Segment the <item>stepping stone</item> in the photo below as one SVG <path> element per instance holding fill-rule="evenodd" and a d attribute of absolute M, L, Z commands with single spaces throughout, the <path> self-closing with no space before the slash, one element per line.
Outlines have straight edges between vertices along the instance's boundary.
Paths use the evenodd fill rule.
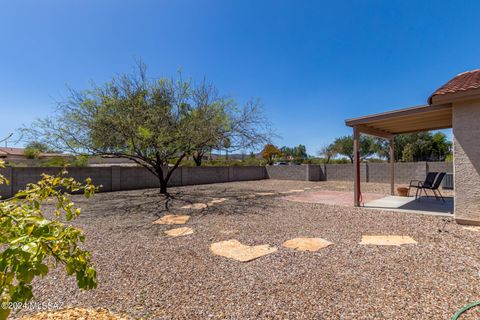
<path fill-rule="evenodd" d="M 480 232 L 480 226 L 467 226 L 463 227 L 463 229 L 477 232 Z"/>
<path fill-rule="evenodd" d="M 275 193 L 271 192 L 259 192 L 254 194 L 261 196 L 275 195 Z"/>
<path fill-rule="evenodd" d="M 161 218 L 153 222 L 153 224 L 169 225 L 176 224 L 184 224 L 189 220 L 190 216 L 188 215 L 166 215 Z"/>
<path fill-rule="evenodd" d="M 304 192 L 304 190 L 302 189 L 291 189 L 293 190 L 284 191 L 280 193 L 286 194 L 291 193 Z"/>
<path fill-rule="evenodd" d="M 381 236 L 363 235 L 360 244 L 367 245 L 373 245 L 398 246 L 408 244 L 417 244 L 417 242 L 412 238 L 408 236 L 399 236 L 395 235 Z"/>
<path fill-rule="evenodd" d="M 177 228 L 166 231 L 165 232 L 168 236 L 173 237 L 183 236 L 191 234 L 194 232 L 192 228 L 186 227 L 180 227 L 182 228 Z"/>
<path fill-rule="evenodd" d="M 233 239 L 225 241 L 214 243 L 210 246 L 210 249 L 213 254 L 222 256 L 227 258 L 237 260 L 235 261 L 247 262 L 277 251 L 277 247 L 272 247 L 268 245 L 264 245 L 252 246 L 244 245 L 237 240 Z"/>
<path fill-rule="evenodd" d="M 227 198 L 217 198 L 219 199 L 214 199 L 208 202 L 208 205 L 212 205 L 214 204 L 221 203 L 228 200 Z"/>
<path fill-rule="evenodd" d="M 236 230 L 220 230 L 219 232 L 226 235 L 230 235 L 235 233 L 238 231 Z"/>
<path fill-rule="evenodd" d="M 194 210 L 204 209 L 208 207 L 208 205 L 204 203 L 195 203 L 187 205 L 181 207 L 181 209 L 196 209 Z"/>
<path fill-rule="evenodd" d="M 287 248 L 295 249 L 301 251 L 317 251 L 321 249 L 325 248 L 331 245 L 333 245 L 333 243 L 321 238 L 293 238 L 295 239 L 288 240 L 283 243 L 283 246 Z"/>

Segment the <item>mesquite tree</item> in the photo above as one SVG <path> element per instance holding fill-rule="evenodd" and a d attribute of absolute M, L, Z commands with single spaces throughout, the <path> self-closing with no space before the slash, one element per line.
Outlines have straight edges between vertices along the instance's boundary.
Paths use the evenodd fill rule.
<path fill-rule="evenodd" d="M 23 132 L 27 138 L 38 140 L 57 149 L 78 154 L 84 154 L 117 157 L 129 159 L 146 168 L 159 179 L 160 193 L 167 193 L 167 185 L 173 173 L 187 155 L 193 155 L 216 147 L 227 137 L 236 148 L 252 147 L 262 143 L 269 138 L 268 122 L 262 116 L 260 102 L 253 100 L 240 107 L 231 99 L 219 96 L 214 87 L 204 81 L 196 86 L 189 80 L 183 80 L 181 75 L 177 78 L 152 79 L 147 77 L 145 65 L 140 63 L 135 73 L 116 76 L 109 82 L 102 85 L 93 84 L 90 89 L 79 91 L 71 90 L 67 100 L 59 104 L 54 117 L 38 120 L 29 128 L 24 128 Z"/>

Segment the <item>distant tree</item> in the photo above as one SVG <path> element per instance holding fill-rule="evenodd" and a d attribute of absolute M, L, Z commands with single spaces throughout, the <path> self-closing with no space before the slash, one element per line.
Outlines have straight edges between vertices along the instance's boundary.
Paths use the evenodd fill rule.
<path fill-rule="evenodd" d="M 283 155 L 284 156 L 288 158 L 292 159 L 297 162 L 301 162 L 309 157 L 307 153 L 306 148 L 304 145 L 300 144 L 300 145 L 293 147 L 282 146 L 280 149 Z"/>
<path fill-rule="evenodd" d="M 395 161 L 443 161 L 451 154 L 452 144 L 447 138 L 445 134 L 441 132 L 437 132 L 433 134 L 430 132 L 421 132 L 417 133 L 403 134 L 395 136 L 394 141 L 395 147 L 394 149 Z M 388 159 L 390 158 L 388 141 L 378 138 L 376 143 L 378 147 L 378 153 L 379 155 Z M 405 151 L 407 154 L 403 155 Z"/>
<path fill-rule="evenodd" d="M 448 140 L 447 136 L 442 132 L 436 132 L 432 137 L 433 141 L 432 146 L 433 151 L 431 156 L 432 160 L 436 157 L 437 159 L 441 161 L 445 160 L 448 155 L 452 154 L 452 142 Z"/>
<path fill-rule="evenodd" d="M 39 141 L 31 141 L 24 147 L 27 149 L 35 149 L 42 153 L 47 153 L 52 152 L 52 151 L 47 144 L 44 143 Z"/>
<path fill-rule="evenodd" d="M 275 159 L 281 156 L 282 154 L 281 150 L 279 148 L 272 144 L 269 144 L 265 145 L 262 151 L 262 157 L 266 160 L 268 165 L 272 165 L 273 164 Z"/>
<path fill-rule="evenodd" d="M 28 147 L 26 148 L 25 148 L 23 152 L 24 156 L 28 159 L 38 159 L 40 155 L 40 150 L 34 148 Z"/>
<path fill-rule="evenodd" d="M 354 159 L 353 136 L 344 136 L 336 139 L 335 140 L 332 145 L 331 148 L 335 154 L 339 154 L 348 157 L 353 164 Z M 369 136 L 361 135 L 360 138 L 360 159 L 363 160 L 375 154 L 378 148 L 373 138 Z"/>
<path fill-rule="evenodd" d="M 231 148 L 251 147 L 267 140 L 269 132 L 263 131 L 266 122 L 261 114 L 261 104 L 256 100 L 251 100 L 241 107 L 235 103 L 216 97 L 209 99 L 202 99 L 197 96 L 205 88 L 201 86 L 196 89 L 191 81 L 185 81 L 180 77 L 155 80 L 147 77 L 145 64 L 140 63 L 135 73 L 117 76 L 102 86 L 94 85 L 89 89 L 82 91 L 71 90 L 69 98 L 58 106 L 56 115 L 52 118 L 38 120 L 29 128 L 23 128 L 26 136 L 52 146 L 57 149 L 74 153 L 116 157 L 129 159 L 144 167 L 158 178 L 161 193 L 167 193 L 167 185 L 172 175 L 186 156 L 194 154 L 200 150 L 208 150 L 217 144 L 219 139 L 229 139 Z"/>
<path fill-rule="evenodd" d="M 306 146 L 301 144 L 294 148 L 294 157 L 300 159 L 307 159 L 308 157 L 307 151 L 306 150 Z"/>
<path fill-rule="evenodd" d="M 197 149 L 193 152 L 192 156 L 196 166 L 201 166 L 203 158 L 214 149 L 226 149 L 228 160 L 228 148 L 232 148 L 232 141 L 239 143 L 236 147 L 243 146 L 245 141 L 239 142 L 234 135 L 238 134 L 240 127 L 243 131 L 252 125 L 252 120 L 259 121 L 263 116 L 257 105 L 250 106 L 250 114 L 239 117 L 238 114 L 228 114 L 224 111 L 236 109 L 235 102 L 229 98 L 220 96 L 216 88 L 204 80 L 201 84 L 192 90 L 192 103 L 197 112 L 198 122 L 204 124 L 196 129 L 195 134 L 198 141 L 207 141 L 199 145 Z M 267 135 L 258 128 L 250 128 L 252 133 L 247 144 L 251 146 L 261 145 L 267 141 Z M 212 116 L 211 112 L 220 109 L 225 112 L 222 112 Z"/>
<path fill-rule="evenodd" d="M 222 142 L 222 147 L 225 151 L 226 156 L 226 160 L 228 160 L 228 151 L 230 147 L 231 149 L 231 142 L 229 138 L 227 137 L 225 137 Z"/>
<path fill-rule="evenodd" d="M 414 159 L 414 148 L 412 144 L 408 143 L 403 149 L 402 156 L 402 161 L 405 162 L 412 162 Z"/>
<path fill-rule="evenodd" d="M 335 149 L 333 144 L 329 144 L 322 147 L 320 151 L 318 153 L 319 156 L 322 156 L 327 164 L 330 163 L 331 158 L 334 157 L 335 157 L 336 154 Z"/>

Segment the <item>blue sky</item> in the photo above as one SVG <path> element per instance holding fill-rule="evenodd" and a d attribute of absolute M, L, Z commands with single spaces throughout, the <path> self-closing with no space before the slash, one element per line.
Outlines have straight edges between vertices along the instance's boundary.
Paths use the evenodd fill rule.
<path fill-rule="evenodd" d="M 55 101 L 65 96 L 67 84 L 77 89 L 86 88 L 91 80 L 102 83 L 114 74 L 131 71 L 135 59 L 141 58 L 148 64 L 151 76 L 172 76 L 180 67 L 184 74 L 200 80 L 204 75 L 219 87 L 221 92 L 232 95 L 241 102 L 253 97 L 262 98 L 267 115 L 282 138 L 275 141 L 279 146 L 303 143 L 311 155 L 335 137 L 351 133 L 343 122 L 347 118 L 425 103 L 429 94 L 456 74 L 468 70 L 480 68 L 480 25 L 478 21 L 479 1 L 271 1 L 228 0 L 208 1 L 92 1 L 25 1 L 0 1 L 0 109 L 2 116 L 0 138 L 35 119 L 54 112 Z"/>

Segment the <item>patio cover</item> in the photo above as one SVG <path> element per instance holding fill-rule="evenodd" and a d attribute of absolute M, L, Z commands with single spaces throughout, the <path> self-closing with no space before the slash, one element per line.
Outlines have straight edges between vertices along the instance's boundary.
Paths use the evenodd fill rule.
<path fill-rule="evenodd" d="M 395 171 L 394 168 L 394 136 L 398 134 L 452 128 L 452 104 L 447 104 L 425 105 L 396 110 L 357 118 L 349 119 L 345 121 L 346 125 L 352 127 L 354 132 L 354 195 L 354 200 L 355 206 L 360 206 L 361 201 L 360 178 L 360 170 L 359 137 L 360 133 L 386 138 L 390 141 L 390 164 L 391 194 L 395 195 L 394 184 Z"/>
<path fill-rule="evenodd" d="M 437 105 L 424 105 L 407 108 L 356 118 L 345 120 L 347 126 L 358 128 L 359 131 L 366 134 L 382 137 L 391 139 L 392 135 L 432 130 L 444 129 L 452 127 L 452 104 L 441 104 Z"/>

